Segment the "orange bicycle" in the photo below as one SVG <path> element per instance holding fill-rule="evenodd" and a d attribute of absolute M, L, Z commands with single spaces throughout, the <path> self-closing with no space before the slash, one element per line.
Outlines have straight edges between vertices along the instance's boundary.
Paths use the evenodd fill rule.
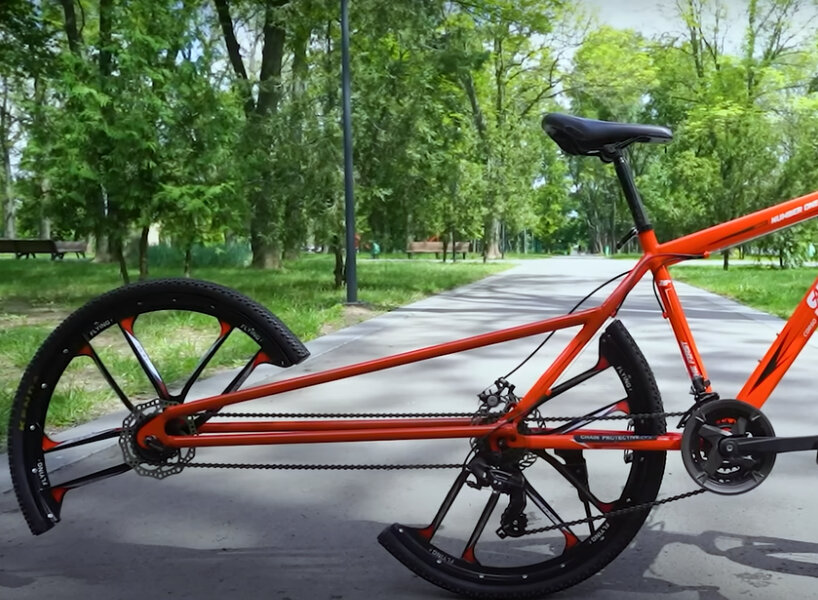
<path fill-rule="evenodd" d="M 636 225 L 625 239 L 637 236 L 644 254 L 601 304 L 554 318 L 346 366 L 248 387 L 248 378 L 262 364 L 285 368 L 306 360 L 309 352 L 287 327 L 262 306 L 229 289 L 210 283 L 187 280 L 160 280 L 123 287 L 96 298 L 67 318 L 46 340 L 23 375 L 12 409 L 8 443 L 11 474 L 19 505 L 33 534 L 41 534 L 58 523 L 68 491 L 129 471 L 161 480 L 187 468 L 249 466 L 195 461 L 196 448 L 210 447 L 463 438 L 469 442 L 463 463 L 436 465 L 364 465 L 359 468 L 449 468 L 458 471 L 437 512 L 423 528 L 394 524 L 380 534 L 379 542 L 406 566 L 430 582 L 463 595 L 482 598 L 519 598 L 540 596 L 576 584 L 603 568 L 631 542 L 653 506 L 707 490 L 722 494 L 745 493 L 760 484 L 771 472 L 777 453 L 818 449 L 818 436 L 779 438 L 760 409 L 818 325 L 818 279 L 814 282 L 735 399 L 721 399 L 709 380 L 667 267 L 718 251 L 818 216 L 818 191 L 665 243 L 659 243 L 644 209 L 623 150 L 634 142 L 670 142 L 672 132 L 660 126 L 606 122 L 549 113 L 542 122 L 547 133 L 569 154 L 594 156 L 613 164 Z M 224 410 L 235 404 L 524 337 L 570 329 L 576 333 L 526 393 L 519 397 L 507 374 L 478 394 L 477 408 L 467 413 L 338 414 L 234 413 Z M 669 321 L 691 381 L 692 405 L 682 413 L 665 413 L 650 366 L 623 324 L 614 318 L 629 292 L 649 272 L 663 316 Z M 141 326 L 163 326 L 165 313 L 212 322 L 215 331 L 180 386 L 168 385 L 141 340 Z M 88 365 L 101 375 L 105 390 L 85 386 L 88 396 L 104 394 L 122 403 L 128 413 L 120 424 L 81 436 L 60 430 L 52 414 L 66 401 L 62 384 L 80 381 Z M 248 359 L 221 393 L 191 400 L 191 391 L 215 355 L 238 337 Z M 70 477 L 57 470 L 56 457 L 107 440 L 118 442 L 123 460 L 103 470 Z M 147 393 L 126 393 L 110 369 L 97 341 L 112 335 L 144 375 Z M 668 451 L 680 451 L 685 468 L 699 487 L 693 492 L 657 500 Z M 599 348 L 592 366 L 573 376 L 565 372 L 594 338 Z M 680 416 L 679 432 L 666 432 L 666 418 Z M 568 402 L 575 416 L 564 416 L 555 407 Z M 289 469 L 295 465 L 264 465 Z"/>

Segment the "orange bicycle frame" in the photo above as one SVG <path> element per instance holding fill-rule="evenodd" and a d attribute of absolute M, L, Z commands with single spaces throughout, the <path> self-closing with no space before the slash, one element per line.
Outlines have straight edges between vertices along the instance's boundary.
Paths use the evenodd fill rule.
<path fill-rule="evenodd" d="M 678 450 L 681 437 L 677 432 L 658 436 L 639 436 L 627 431 L 576 429 L 568 433 L 549 433 L 549 429 L 533 429 L 523 435 L 517 426 L 521 420 L 548 397 L 558 379 L 608 319 L 613 318 L 632 288 L 650 271 L 656 282 L 664 317 L 668 319 L 691 379 L 699 377 L 708 385 L 706 372 L 667 267 L 682 261 L 711 254 L 818 216 L 818 191 L 661 244 L 651 228 L 638 234 L 643 253 L 639 261 L 600 305 L 571 314 L 402 353 L 171 406 L 142 426 L 135 437 L 143 447 L 149 435 L 167 447 L 194 447 L 487 437 L 496 446 L 554 449 L 587 449 Z M 194 435 L 175 435 L 168 432 L 168 423 L 230 405 L 503 342 L 578 326 L 579 331 L 514 408 L 492 424 L 472 424 L 470 418 L 281 420 L 246 422 L 205 422 Z M 818 277 L 795 309 L 787 323 L 738 394 L 739 400 L 761 407 L 818 326 Z"/>

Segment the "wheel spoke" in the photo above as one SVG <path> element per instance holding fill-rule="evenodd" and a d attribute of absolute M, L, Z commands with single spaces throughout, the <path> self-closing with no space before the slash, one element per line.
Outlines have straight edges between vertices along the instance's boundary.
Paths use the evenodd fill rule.
<path fill-rule="evenodd" d="M 560 530 L 566 538 L 566 546 L 570 547 L 578 543 L 579 539 L 573 532 L 570 527 L 566 525 L 564 521 L 548 503 L 536 490 L 524 476 L 524 486 L 526 494 L 549 520 L 554 525 L 558 526 Z"/>
<path fill-rule="evenodd" d="M 119 437 L 122 431 L 120 427 L 83 436 L 76 438 L 59 442 L 54 442 L 50 444 L 44 449 L 44 453 L 50 453 L 80 446 L 94 443 L 108 439 Z"/>
<path fill-rule="evenodd" d="M 499 490 L 492 490 L 491 494 L 471 535 L 464 549 L 461 557 L 468 562 L 474 563 L 478 562 L 475 555 L 475 547 L 486 526 L 491 515 L 498 502 L 500 494 Z"/>
<path fill-rule="evenodd" d="M 238 390 L 257 367 L 261 364 L 268 363 L 270 360 L 268 356 L 261 350 L 259 350 L 224 389 L 222 393 L 223 394 L 229 393 Z"/>
<path fill-rule="evenodd" d="M 53 489 L 61 489 L 63 493 L 68 490 L 77 488 L 130 471 L 133 468 L 127 464 L 124 463 L 98 471 L 52 486 Z"/>
<path fill-rule="evenodd" d="M 594 422 L 600 417 L 607 416 L 619 410 L 625 400 L 620 399 L 581 417 L 556 428 L 550 431 L 551 434 L 564 434 L 586 426 Z"/>
<path fill-rule="evenodd" d="M 100 358 L 86 337 L 86 344 L 77 354 L 90 357 L 95 364 L 105 380 L 115 393 L 125 407 L 132 411 L 134 409 L 134 405 L 120 387 Z"/>
<path fill-rule="evenodd" d="M 144 372 L 160 398 L 164 400 L 171 400 L 167 388 L 158 371 L 150 359 L 148 354 L 134 333 L 133 328 L 136 317 L 128 317 L 118 323 L 121 330 Z"/>
<path fill-rule="evenodd" d="M 449 511 L 460 491 L 465 483 L 469 473 L 465 468 L 459 474 L 443 501 L 430 525 L 420 531 L 421 535 L 428 540 L 431 540 L 437 531 L 446 515 Z"/>
<path fill-rule="evenodd" d="M 223 389 L 222 394 L 230 393 L 239 389 L 255 369 L 258 365 L 270 362 L 269 357 L 260 349 L 255 354 L 236 375 L 227 386 Z M 219 412 L 217 408 L 206 412 L 196 418 L 194 427 L 199 428 Z"/>
<path fill-rule="evenodd" d="M 183 387 L 182 391 L 178 394 L 177 399 L 183 403 L 191 388 L 216 353 L 226 340 L 233 330 L 233 327 L 229 324 L 220 320 L 220 333 L 218 337 L 202 357 Z"/>
<path fill-rule="evenodd" d="M 542 458 L 547 462 L 576 489 L 580 498 L 584 502 L 589 502 L 601 512 L 608 512 L 611 508 L 611 503 L 605 502 L 601 500 L 591 492 L 587 484 L 587 476 L 584 482 L 579 479 L 554 457 L 543 450 L 535 450 L 534 453 L 538 456 Z"/>

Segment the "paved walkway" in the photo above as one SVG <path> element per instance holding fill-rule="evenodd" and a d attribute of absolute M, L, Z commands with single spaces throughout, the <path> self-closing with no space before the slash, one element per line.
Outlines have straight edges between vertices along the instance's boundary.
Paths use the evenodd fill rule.
<path fill-rule="evenodd" d="M 387 523 L 427 521 L 452 473 L 328 473 L 232 471 L 189 471 L 161 482 L 128 474 L 68 495 L 61 524 L 37 539 L 29 535 L 12 495 L 0 477 L 0 599 L 37 600 L 48 597 L 126 599 L 165 598 L 184 599 L 412 599 L 452 597 L 412 575 L 378 545 L 375 538 Z M 752 598 L 813 598 L 818 566 L 818 522 L 813 515 L 817 486 L 814 454 L 781 455 L 769 481 L 751 493 L 736 497 L 702 496 L 656 509 L 632 546 L 601 574 L 555 597 L 592 600 L 673 598 L 678 600 Z M 310 343 L 313 358 L 285 374 L 323 369 L 564 313 L 576 300 L 605 279 L 630 266 L 626 261 L 579 257 L 530 261 L 477 283 L 417 303 Z M 385 411 L 472 410 L 476 393 L 512 367 L 540 341 L 532 338 L 300 391 L 275 401 L 258 401 L 257 407 L 284 410 Z M 679 288 L 711 377 L 724 397 L 734 394 L 776 333 L 782 321 L 680 283 Z M 200 452 L 200 460 L 303 462 L 447 462 L 463 458 L 463 441 L 234 449 Z M 619 313 L 654 368 L 668 411 L 689 406 L 688 384 L 667 324 L 659 317 L 649 284 L 640 285 Z M 811 344 L 766 410 L 780 435 L 801 435 L 815 432 L 805 420 L 817 398 L 813 375 L 818 349 Z M 677 455 L 670 455 L 662 496 L 694 488 Z M 524 390 L 565 337 L 559 335 L 513 379 Z M 88 464 L 115 456 L 114 448 L 86 458 Z"/>

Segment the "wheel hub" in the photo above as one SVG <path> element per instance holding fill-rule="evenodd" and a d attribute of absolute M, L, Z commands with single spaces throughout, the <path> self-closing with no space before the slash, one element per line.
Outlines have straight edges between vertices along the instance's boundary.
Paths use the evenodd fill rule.
<path fill-rule="evenodd" d="M 139 405 L 124 419 L 119 441 L 125 462 L 130 465 L 135 472 L 140 475 L 161 479 L 181 472 L 187 464 L 191 462 L 195 456 L 195 448 L 172 448 L 162 445 L 156 440 L 147 447 L 143 447 L 136 441 L 136 434 L 145 423 L 159 414 L 172 403 L 157 399 Z M 187 418 L 186 428 L 190 434 L 194 431 L 193 418 Z"/>

